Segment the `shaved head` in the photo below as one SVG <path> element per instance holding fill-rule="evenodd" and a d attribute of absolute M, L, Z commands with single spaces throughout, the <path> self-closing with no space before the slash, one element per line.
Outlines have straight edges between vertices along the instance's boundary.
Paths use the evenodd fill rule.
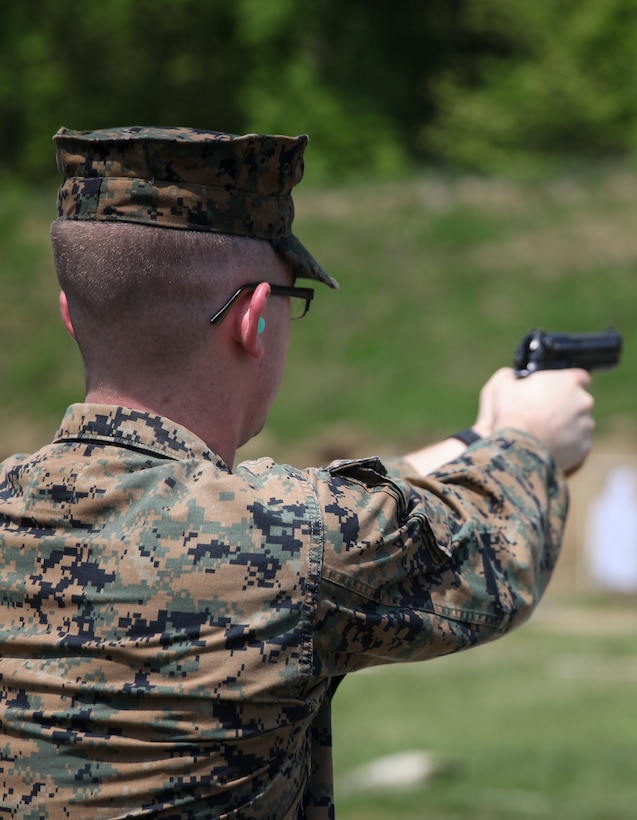
<path fill-rule="evenodd" d="M 127 366 L 142 367 L 169 373 L 178 370 L 199 348 L 211 331 L 209 319 L 238 286 L 251 281 L 276 281 L 273 277 L 279 276 L 283 262 L 268 242 L 226 234 L 164 229 L 135 224 L 65 220 L 54 222 L 52 228 L 52 246 L 58 281 L 68 300 L 71 317 L 89 381 Z"/>

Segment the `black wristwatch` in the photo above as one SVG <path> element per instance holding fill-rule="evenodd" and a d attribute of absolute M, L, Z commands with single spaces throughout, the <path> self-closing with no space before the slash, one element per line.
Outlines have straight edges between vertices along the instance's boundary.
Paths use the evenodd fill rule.
<path fill-rule="evenodd" d="M 451 435 L 449 438 L 455 438 L 459 440 L 468 446 L 472 444 L 481 439 L 481 436 L 471 428 L 466 429 Z"/>

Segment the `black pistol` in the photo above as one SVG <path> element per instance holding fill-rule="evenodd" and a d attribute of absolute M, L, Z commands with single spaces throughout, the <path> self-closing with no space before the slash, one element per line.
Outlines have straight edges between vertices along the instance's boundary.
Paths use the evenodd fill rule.
<path fill-rule="evenodd" d="M 563 333 L 548 333 L 540 329 L 533 330 L 524 337 L 517 348 L 514 359 L 514 369 L 518 377 L 525 377 L 537 371 L 549 369 L 562 369 L 576 367 L 583 368 L 589 371 L 612 368 L 619 362 L 622 345 L 622 336 L 615 330 L 610 328 L 600 333 L 571 334 Z"/>

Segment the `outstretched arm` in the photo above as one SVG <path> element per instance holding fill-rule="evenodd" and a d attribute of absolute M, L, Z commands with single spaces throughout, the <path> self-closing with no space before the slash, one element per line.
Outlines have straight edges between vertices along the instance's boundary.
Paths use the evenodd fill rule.
<path fill-rule="evenodd" d="M 589 373 L 580 369 L 541 371 L 525 379 L 516 378 L 512 369 L 504 367 L 495 373 L 481 390 L 478 417 L 472 429 L 485 438 L 504 428 L 515 428 L 531 434 L 547 448 L 560 468 L 569 476 L 581 467 L 589 453 L 594 424 L 591 414 L 593 400 L 588 390 L 591 378 Z M 418 474 L 425 475 L 457 457 L 464 451 L 465 445 L 457 439 L 450 438 L 406 455 L 406 460 Z"/>

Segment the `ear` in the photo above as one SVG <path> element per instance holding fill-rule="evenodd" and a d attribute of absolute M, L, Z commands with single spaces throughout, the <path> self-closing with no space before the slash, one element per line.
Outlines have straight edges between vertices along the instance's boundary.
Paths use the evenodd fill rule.
<path fill-rule="evenodd" d="M 239 307 L 234 314 L 234 330 L 235 338 L 251 357 L 258 358 L 263 355 L 264 349 L 262 338 L 259 332 L 259 321 L 263 316 L 270 291 L 270 285 L 262 282 L 251 294 L 249 299 L 245 301 L 244 305 Z"/>
<path fill-rule="evenodd" d="M 59 307 L 61 318 L 66 329 L 72 338 L 77 341 L 70 314 L 67 298 L 65 293 L 61 290 L 59 297 Z"/>

